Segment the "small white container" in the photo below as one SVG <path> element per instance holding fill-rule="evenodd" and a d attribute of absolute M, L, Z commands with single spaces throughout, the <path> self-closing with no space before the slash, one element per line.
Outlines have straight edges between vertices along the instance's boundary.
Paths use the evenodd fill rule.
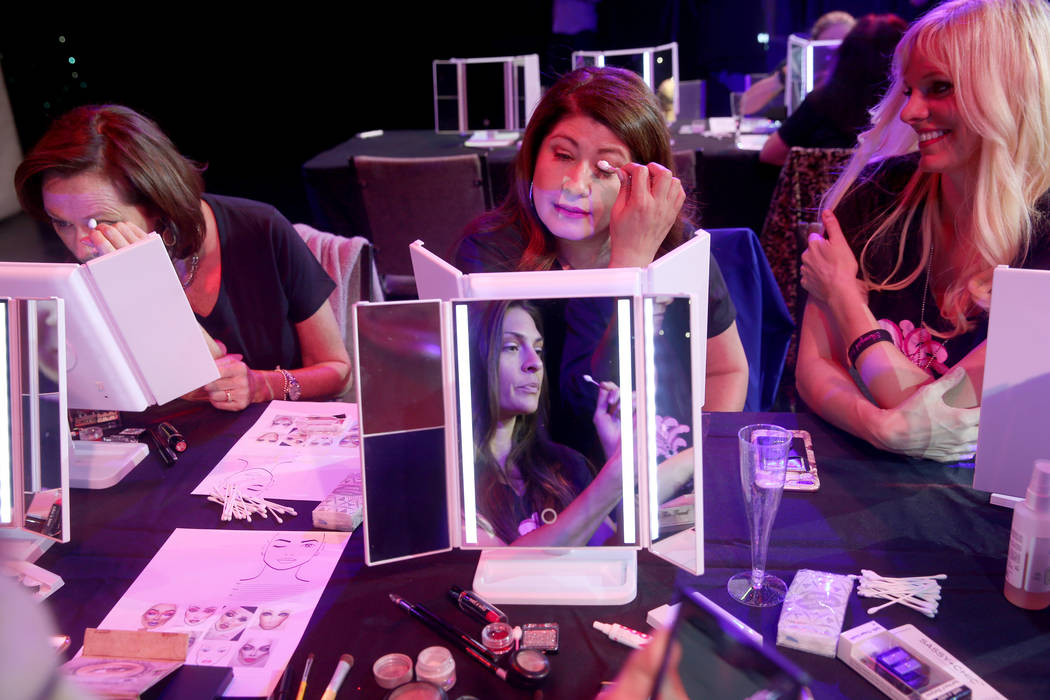
<path fill-rule="evenodd" d="M 411 658 L 406 655 L 398 653 L 393 653 L 380 657 L 373 665 L 373 674 L 378 685 L 384 688 L 391 689 L 411 681 L 413 673 L 413 666 Z"/>
<path fill-rule="evenodd" d="M 455 685 L 456 681 L 455 661 L 448 649 L 441 646 L 432 646 L 424 649 L 418 654 L 415 669 L 417 680 L 430 682 L 447 691 Z"/>

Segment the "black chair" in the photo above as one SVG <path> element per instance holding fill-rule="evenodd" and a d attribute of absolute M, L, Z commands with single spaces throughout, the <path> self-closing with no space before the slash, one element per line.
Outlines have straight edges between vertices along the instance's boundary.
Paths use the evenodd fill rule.
<path fill-rule="evenodd" d="M 351 166 L 360 193 L 368 224 L 367 235 L 375 247 L 376 261 L 386 297 L 413 299 L 416 295 L 408 246 L 416 239 L 422 239 L 431 250 L 444 255 L 450 251 L 468 223 L 486 210 L 487 201 L 481 159 L 475 154 L 429 158 L 392 158 L 357 156 L 352 159 Z"/>

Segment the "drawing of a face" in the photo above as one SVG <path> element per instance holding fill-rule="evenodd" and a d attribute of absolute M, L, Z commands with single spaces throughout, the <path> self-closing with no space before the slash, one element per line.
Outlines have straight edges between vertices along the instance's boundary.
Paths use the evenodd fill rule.
<path fill-rule="evenodd" d="M 240 647 L 237 654 L 237 661 L 239 665 L 249 667 L 261 667 L 266 665 L 269 656 L 272 640 L 266 639 L 248 638 Z"/>
<path fill-rule="evenodd" d="M 113 660 L 86 664 L 75 669 L 74 675 L 92 678 L 105 679 L 111 679 L 130 678 L 144 673 L 147 669 L 146 665 L 137 662 L 125 660 Z"/>
<path fill-rule="evenodd" d="M 227 655 L 234 644 L 233 642 L 221 640 L 204 640 L 198 648 L 196 662 L 200 665 L 213 666 L 220 665 Z"/>
<path fill-rule="evenodd" d="M 244 627 L 250 619 L 253 611 L 243 607 L 232 607 L 224 610 L 214 625 L 215 630 L 222 633 L 229 633 L 235 631 Z"/>
<path fill-rule="evenodd" d="M 298 567 L 310 560 L 320 551 L 322 540 L 319 536 L 308 535 L 302 536 L 277 535 L 269 541 L 263 555 L 263 559 L 266 565 L 277 570 L 286 570 Z"/>
<path fill-rule="evenodd" d="M 289 616 L 291 611 L 287 609 L 265 608 L 261 608 L 259 615 L 258 626 L 262 629 L 267 631 L 275 629 L 282 625 Z"/>
<path fill-rule="evenodd" d="M 261 496 L 266 489 L 273 483 L 274 478 L 272 472 L 266 469 L 259 467 L 251 467 L 230 475 L 227 480 L 230 485 L 237 488 L 241 493 L 254 496 Z"/>
<path fill-rule="evenodd" d="M 218 608 L 218 604 L 190 603 L 186 609 L 184 616 L 185 623 L 192 626 L 198 625 L 215 614 Z"/>
<path fill-rule="evenodd" d="M 169 603 L 156 603 L 144 612 L 141 618 L 141 622 L 143 629 L 150 630 L 155 629 L 167 623 L 174 615 L 176 611 L 176 605 Z"/>

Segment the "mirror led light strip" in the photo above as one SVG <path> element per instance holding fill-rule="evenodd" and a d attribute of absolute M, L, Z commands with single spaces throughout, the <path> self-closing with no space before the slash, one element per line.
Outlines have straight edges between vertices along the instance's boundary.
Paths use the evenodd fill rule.
<path fill-rule="evenodd" d="M 633 359 L 631 348 L 631 299 L 619 299 L 617 303 L 619 375 L 621 428 L 621 452 L 624 540 L 624 544 L 634 544 L 637 538 L 636 531 L 637 526 L 635 509 L 627 506 L 633 502 L 636 466 L 635 461 L 634 411 L 633 400 L 634 387 L 632 381 Z"/>
<path fill-rule="evenodd" d="M 11 441 L 10 403 L 12 399 L 9 386 L 10 362 L 8 327 L 8 301 L 0 301 L 0 358 L 5 366 L 0 373 L 0 523 L 11 523 L 13 516 L 13 474 L 14 464 Z"/>
<path fill-rule="evenodd" d="M 649 511 L 650 521 L 649 526 L 651 539 L 659 538 L 659 516 L 657 460 L 655 391 L 656 387 L 655 360 L 655 340 L 654 303 L 652 298 L 646 298 L 643 305 L 644 341 L 644 354 L 646 385 L 645 403 L 646 407 L 647 443 L 648 500 L 651 505 Z"/>
<path fill-rule="evenodd" d="M 455 304 L 455 313 L 456 357 L 458 380 L 458 396 L 460 433 L 460 453 L 462 462 L 465 540 L 466 544 L 478 544 L 477 521 L 473 426 L 471 396 L 470 348 L 468 326 L 468 308 L 466 304 Z"/>

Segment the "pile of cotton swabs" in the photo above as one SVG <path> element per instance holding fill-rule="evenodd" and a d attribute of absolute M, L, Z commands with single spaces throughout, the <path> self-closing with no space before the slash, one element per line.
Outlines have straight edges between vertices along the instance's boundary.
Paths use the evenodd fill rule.
<path fill-rule="evenodd" d="M 271 514 L 278 523 L 284 523 L 279 514 L 298 515 L 293 508 L 250 496 L 242 496 L 236 485 L 227 484 L 223 489 L 215 488 L 207 500 L 223 506 L 221 521 L 230 521 L 235 518 L 251 522 L 253 513 L 265 518 Z"/>
<path fill-rule="evenodd" d="M 940 585 L 938 581 L 948 578 L 944 573 L 933 576 L 905 578 L 893 578 L 883 577 L 870 570 L 862 570 L 857 591 L 859 596 L 885 599 L 889 602 L 871 608 L 866 611 L 871 614 L 896 603 L 912 608 L 932 618 L 936 615 L 940 598 Z"/>

